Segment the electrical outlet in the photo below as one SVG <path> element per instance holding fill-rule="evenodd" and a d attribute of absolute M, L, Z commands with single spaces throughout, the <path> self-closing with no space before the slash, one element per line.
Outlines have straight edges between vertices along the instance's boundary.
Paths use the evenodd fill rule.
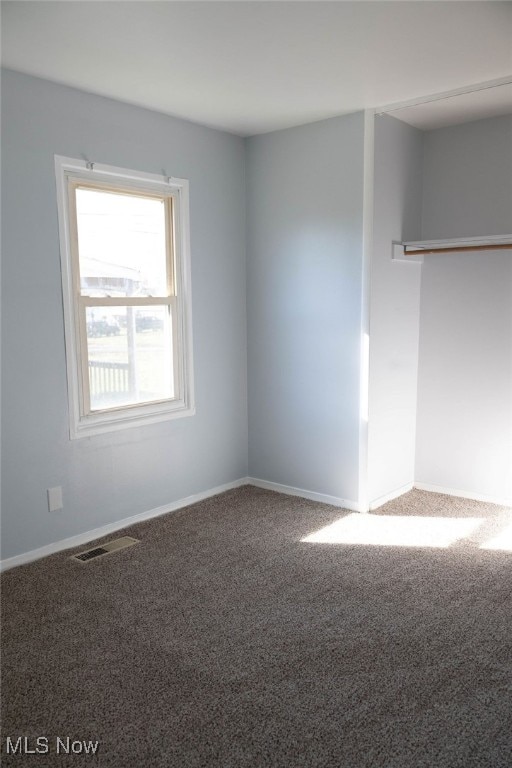
<path fill-rule="evenodd" d="M 52 512 L 60 510 L 63 508 L 63 502 L 62 489 L 61 485 L 56 487 L 50 488 L 47 490 L 48 500 L 48 506 L 49 512 Z"/>

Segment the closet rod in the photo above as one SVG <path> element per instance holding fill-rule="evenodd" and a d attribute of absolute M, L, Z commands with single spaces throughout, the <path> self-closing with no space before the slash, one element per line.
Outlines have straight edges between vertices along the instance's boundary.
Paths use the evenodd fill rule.
<path fill-rule="evenodd" d="M 489 250 L 497 250 L 512 249 L 512 243 L 495 243 L 497 244 L 474 245 L 460 246 L 454 247 L 424 248 L 409 250 L 404 245 L 404 255 L 409 256 L 442 253 L 450 253 Z"/>

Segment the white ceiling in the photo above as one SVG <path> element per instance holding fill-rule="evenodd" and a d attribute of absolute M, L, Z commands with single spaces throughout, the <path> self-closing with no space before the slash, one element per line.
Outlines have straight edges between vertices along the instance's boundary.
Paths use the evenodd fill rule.
<path fill-rule="evenodd" d="M 6 67 L 243 135 L 250 135 L 309 122 L 370 107 L 376 107 L 512 75 L 512 2 L 136 2 L 38 2 L 2 2 L 2 63 Z M 447 116 L 442 107 L 422 106 L 414 119 L 419 127 L 437 127 L 446 121 L 475 119 L 475 108 L 468 99 Z M 489 92 L 486 116 L 504 105 L 492 106 Z M 510 98 L 510 91 L 504 87 L 497 99 Z M 407 119 L 406 111 L 393 113 L 396 118 Z"/>

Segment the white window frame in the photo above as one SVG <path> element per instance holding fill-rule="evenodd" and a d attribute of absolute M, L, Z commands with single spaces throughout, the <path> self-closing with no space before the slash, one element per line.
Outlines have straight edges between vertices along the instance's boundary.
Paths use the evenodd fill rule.
<path fill-rule="evenodd" d="M 180 417 L 191 416 L 195 413 L 193 375 L 192 335 L 191 276 L 189 231 L 189 185 L 188 180 L 135 171 L 56 155 L 55 159 L 62 281 L 69 412 L 70 438 L 74 439 Z M 84 324 L 81 320 L 83 299 L 80 290 L 79 269 L 76 239 L 76 214 L 70 189 L 77 182 L 106 185 L 112 190 L 116 189 L 160 195 L 172 198 L 172 219 L 171 234 L 174 253 L 174 296 L 169 297 L 169 305 L 173 314 L 173 343 L 175 347 L 175 398 L 166 400 L 87 412 L 85 394 L 89 385 L 88 378 L 87 353 Z M 123 299 L 101 298 L 93 300 L 102 306 L 122 303 Z M 162 304 L 161 299 L 154 299 L 154 303 Z M 152 298 L 142 300 L 148 305 Z"/>

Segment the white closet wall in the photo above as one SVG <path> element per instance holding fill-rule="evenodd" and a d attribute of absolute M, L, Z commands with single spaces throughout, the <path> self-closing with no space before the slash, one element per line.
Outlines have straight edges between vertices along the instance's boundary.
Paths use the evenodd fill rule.
<path fill-rule="evenodd" d="M 416 462 L 415 480 L 418 485 L 512 504 L 512 251 L 485 251 L 478 253 L 443 254 L 426 256 L 422 267 Z M 422 239 L 508 234 L 512 232 L 512 114 L 424 133 L 424 152 Z"/>

